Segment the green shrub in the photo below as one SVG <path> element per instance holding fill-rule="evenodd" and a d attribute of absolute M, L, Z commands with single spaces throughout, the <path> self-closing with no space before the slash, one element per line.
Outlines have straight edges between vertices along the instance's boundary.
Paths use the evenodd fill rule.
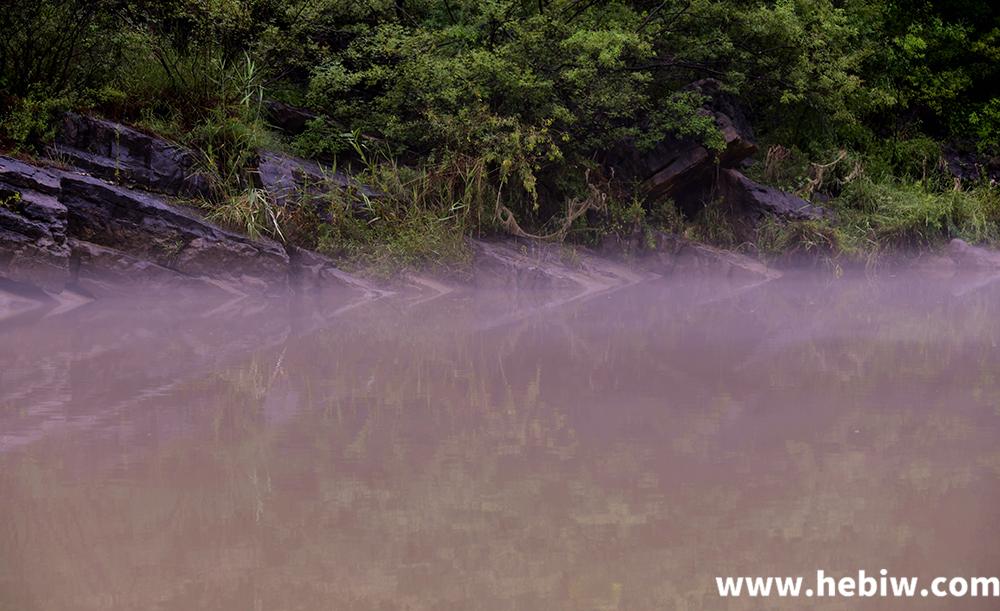
<path fill-rule="evenodd" d="M 297 154 L 308 157 L 321 158 L 335 158 L 340 155 L 349 154 L 353 149 L 351 142 L 354 135 L 335 125 L 328 119 L 324 117 L 319 117 L 308 122 L 304 131 L 292 140 L 291 147 Z"/>
<path fill-rule="evenodd" d="M 70 99 L 63 97 L 54 98 L 48 97 L 37 98 L 30 96 L 18 99 L 5 110 L 0 112 L 0 142 L 15 151 L 32 151 L 40 149 L 42 144 L 50 141 L 54 138 L 59 115 L 72 106 Z"/>
<path fill-rule="evenodd" d="M 1000 153 L 1000 97 L 994 97 L 979 109 L 971 113 L 969 117 L 969 125 L 975 138 L 977 147 L 981 153 Z"/>

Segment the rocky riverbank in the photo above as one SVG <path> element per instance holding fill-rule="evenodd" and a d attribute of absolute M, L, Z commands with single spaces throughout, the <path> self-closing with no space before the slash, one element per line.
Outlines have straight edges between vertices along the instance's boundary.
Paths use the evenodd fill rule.
<path fill-rule="evenodd" d="M 264 237 L 253 238 L 218 226 L 188 204 L 192 198 L 208 196 L 209 186 L 195 170 L 195 154 L 154 135 L 98 118 L 68 113 L 46 161 L 30 161 L 0 155 L 0 284 L 5 292 L 35 299 L 98 299 L 135 290 L 209 290 L 239 296 L 311 291 L 337 288 L 375 294 L 388 290 L 440 291 L 462 286 L 591 292 L 632 283 L 643 278 L 690 271 L 709 272 L 752 282 L 774 279 L 782 273 L 751 258 L 664 233 L 636 237 L 620 236 L 599 251 L 521 240 L 469 240 L 472 261 L 463 273 L 444 277 L 411 273 L 389 286 L 345 272 L 334 261 L 318 253 Z M 734 167 L 755 149 L 753 143 L 725 111 L 716 109 L 716 120 L 726 138 L 726 149 L 717 160 L 702 146 L 679 142 L 665 143 L 646 154 L 624 148 L 605 161 L 646 182 L 649 190 L 675 197 L 681 205 L 694 205 L 700 189 L 719 189 L 726 203 L 752 222 L 754 216 L 775 215 L 800 219 L 821 217 L 827 212 L 788 193 L 753 183 Z M 262 150 L 254 173 L 261 189 L 281 206 L 311 205 L 330 190 L 352 188 L 371 198 L 379 194 L 313 161 Z M 956 241 L 943 259 L 936 259 L 936 268 L 1000 269 L 1000 255 Z M 706 176 L 714 167 L 718 172 L 711 182 Z"/>

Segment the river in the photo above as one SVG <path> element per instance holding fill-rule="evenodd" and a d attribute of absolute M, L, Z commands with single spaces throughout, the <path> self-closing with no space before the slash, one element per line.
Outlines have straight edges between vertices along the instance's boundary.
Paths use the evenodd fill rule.
<path fill-rule="evenodd" d="M 704 277 L 659 279 L 577 298 L 544 294 L 458 291 L 420 299 L 401 296 L 219 301 L 194 297 L 113 299 L 46 315 L 12 317 L 0 324 L 0 611 L 71 610 L 310 610 L 847 609 L 996 609 L 997 599 L 773 599 L 719 598 L 715 577 L 877 573 L 919 577 L 1000 575 L 1000 282 L 977 279 L 938 281 L 904 273 L 852 278 L 800 273 L 758 285 Z"/>

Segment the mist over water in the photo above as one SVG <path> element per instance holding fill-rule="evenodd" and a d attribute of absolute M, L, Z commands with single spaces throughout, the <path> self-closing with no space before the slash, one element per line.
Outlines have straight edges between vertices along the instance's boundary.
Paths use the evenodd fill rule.
<path fill-rule="evenodd" d="M 106 301 L 44 316 L 27 313 L 0 321 L 0 611 L 134 609 L 184 610 L 355 609 L 364 610 L 757 609 L 762 600 L 718 598 L 715 576 L 854 574 L 860 569 L 923 577 L 1000 575 L 1000 282 L 970 277 L 942 282 L 911 274 L 839 279 L 802 273 L 756 286 L 712 278 L 662 279 L 580 297 L 546 293 L 454 292 L 435 297 L 333 295 L 315 299 L 227 302 L 193 296 Z M 792 609 L 994 609 L 997 599 L 774 600 L 762 606 Z"/>

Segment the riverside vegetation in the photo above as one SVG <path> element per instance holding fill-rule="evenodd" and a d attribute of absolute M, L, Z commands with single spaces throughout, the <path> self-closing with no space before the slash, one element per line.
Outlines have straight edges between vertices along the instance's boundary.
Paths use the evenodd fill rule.
<path fill-rule="evenodd" d="M 590 0 L 43 0 L 13 3 L 0 13 L 0 147 L 24 158 L 45 154 L 64 111 L 83 111 L 122 121 L 181 143 L 197 152 L 197 171 L 210 187 L 194 203 L 223 224 L 330 254 L 351 265 L 386 270 L 401 265 L 451 266 L 467 258 L 466 235 L 510 233 L 587 245 L 601 245 L 609 235 L 649 236 L 659 229 L 770 259 L 805 254 L 828 261 L 873 263 L 886 254 L 935 247 L 954 237 L 992 245 L 1000 240 L 1000 85 L 1000 6 L 985 1 L 783 0 L 642 0 L 597 2 Z M 744 115 L 760 147 L 741 169 L 750 177 L 821 205 L 830 213 L 807 220 L 768 216 L 744 228 L 711 195 L 695 207 L 677 205 L 671 197 L 656 197 L 607 159 L 623 142 L 646 152 L 668 137 L 698 142 L 719 154 L 727 145 L 701 91 L 689 84 L 710 77 Z M 283 151 L 347 170 L 356 182 L 325 194 L 323 206 L 281 206 L 254 182 L 251 169 L 261 150 Z M 274 105 L 300 113 L 296 130 L 276 129 Z"/>

